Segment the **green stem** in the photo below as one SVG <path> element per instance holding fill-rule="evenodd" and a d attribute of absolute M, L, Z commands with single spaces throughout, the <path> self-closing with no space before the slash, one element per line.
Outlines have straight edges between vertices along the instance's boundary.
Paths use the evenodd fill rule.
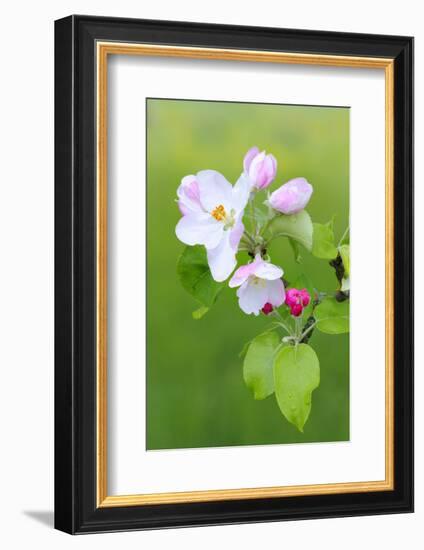
<path fill-rule="evenodd" d="M 293 332 L 285 323 L 280 313 L 275 309 L 273 312 L 274 316 L 278 318 L 279 320 L 278 324 L 283 328 L 285 329 L 287 333 L 291 336 L 294 336 Z"/>
<path fill-rule="evenodd" d="M 277 215 L 271 215 L 273 216 L 269 219 L 268 220 L 263 227 L 260 233 L 262 237 L 265 234 L 270 224 L 276 216 Z M 271 238 L 268 242 L 270 242 Z"/>
<path fill-rule="evenodd" d="M 287 334 L 293 338 L 295 338 L 294 337 L 291 330 L 282 322 L 278 322 L 277 325 L 281 326 L 287 333 Z"/>
<path fill-rule="evenodd" d="M 245 229 L 243 236 L 244 237 L 246 237 L 251 243 L 253 245 L 255 244 L 255 240 L 251 234 Z"/>
<path fill-rule="evenodd" d="M 317 323 L 315 322 L 306 330 L 302 333 L 299 339 L 299 341 L 302 341 L 306 335 L 310 333 L 313 330 Z"/>
<path fill-rule="evenodd" d="M 252 227 L 251 227 L 253 235 L 256 239 L 256 234 L 257 232 L 255 215 L 254 211 L 253 194 L 250 195 L 249 202 L 250 211 L 251 221 Z"/>
<path fill-rule="evenodd" d="M 340 247 L 340 246 L 342 242 L 346 236 L 350 228 L 349 229 L 349 225 L 348 225 L 345 230 L 340 240 L 339 241 L 337 248 Z"/>

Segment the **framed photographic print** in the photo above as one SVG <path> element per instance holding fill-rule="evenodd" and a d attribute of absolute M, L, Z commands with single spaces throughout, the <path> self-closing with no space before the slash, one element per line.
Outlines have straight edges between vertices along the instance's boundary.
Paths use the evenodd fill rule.
<path fill-rule="evenodd" d="M 413 38 L 404 37 L 72 16 L 55 23 L 55 526 L 72 534 L 123 530 L 404 512 L 413 511 Z"/>

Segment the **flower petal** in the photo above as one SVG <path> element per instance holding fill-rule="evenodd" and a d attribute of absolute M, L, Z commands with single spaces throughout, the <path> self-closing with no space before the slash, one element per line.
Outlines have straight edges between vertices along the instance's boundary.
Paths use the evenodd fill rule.
<path fill-rule="evenodd" d="M 290 180 L 272 193 L 269 198 L 269 204 L 276 210 L 288 215 L 296 213 L 304 209 L 308 203 L 313 192 L 313 188 L 305 178 L 300 177 Z"/>
<path fill-rule="evenodd" d="M 235 224 L 234 228 L 231 230 L 230 235 L 230 245 L 233 249 L 236 253 L 242 236 L 244 232 L 244 225 L 240 218 L 243 216 L 239 216 L 238 220 Z"/>
<path fill-rule="evenodd" d="M 232 186 L 223 175 L 216 171 L 212 170 L 199 171 L 197 178 L 199 189 L 200 201 L 205 210 L 212 212 L 217 206 L 222 205 L 228 213 L 231 209 L 232 197 Z"/>
<path fill-rule="evenodd" d="M 248 172 L 252 161 L 259 153 L 260 152 L 257 146 L 253 146 L 253 147 L 249 149 L 244 158 L 243 165 L 245 172 Z"/>
<path fill-rule="evenodd" d="M 221 240 L 223 235 L 223 225 L 215 220 L 209 213 L 191 213 L 191 212 L 180 219 L 176 227 L 176 235 L 179 240 L 188 245 L 194 245 L 198 244 L 203 245 L 207 248 L 215 248 Z"/>
<path fill-rule="evenodd" d="M 250 194 L 252 189 L 252 184 L 250 178 L 244 173 L 242 173 L 232 189 L 232 197 L 231 206 L 237 213 L 241 213 L 245 208 L 249 199 Z"/>
<path fill-rule="evenodd" d="M 272 182 L 275 177 L 277 169 L 277 162 L 275 158 L 272 154 L 268 154 L 265 158 L 263 165 L 262 173 L 259 179 L 258 184 L 259 188 L 262 189 L 268 186 Z"/>
<path fill-rule="evenodd" d="M 222 239 L 215 248 L 207 250 L 207 258 L 213 279 L 216 281 L 221 282 L 225 280 L 229 277 L 236 266 L 236 253 L 230 242 L 230 231 L 223 231 Z"/>
<path fill-rule="evenodd" d="M 247 314 L 251 314 L 258 315 L 261 310 L 268 301 L 268 292 L 265 284 L 257 285 L 248 280 L 237 290 L 237 295 L 239 299 L 239 307 Z"/>
<path fill-rule="evenodd" d="M 266 286 L 268 294 L 268 302 L 272 304 L 273 307 L 278 307 L 284 303 L 285 299 L 285 290 L 283 282 L 280 278 L 275 280 L 268 281 Z"/>
<path fill-rule="evenodd" d="M 252 183 L 252 186 L 258 190 L 264 189 L 272 182 L 276 175 L 277 167 L 277 163 L 275 157 L 271 154 L 267 155 L 265 151 L 263 151 L 251 159 L 248 170 L 248 175 Z"/>
<path fill-rule="evenodd" d="M 272 281 L 281 278 L 283 274 L 283 269 L 270 263 L 264 261 L 260 261 L 262 262 L 258 263 L 254 272 L 255 275 L 260 278 Z"/>
<path fill-rule="evenodd" d="M 238 268 L 229 282 L 229 286 L 232 288 L 238 287 L 247 281 L 248 277 L 254 273 L 257 266 L 257 259 L 255 261 L 249 264 L 244 265 Z"/>
<path fill-rule="evenodd" d="M 178 204 L 180 210 L 183 215 L 186 215 L 191 212 L 202 212 L 203 210 L 200 201 L 199 190 L 197 181 L 195 176 L 191 175 L 183 177 L 180 185 L 177 190 Z"/>

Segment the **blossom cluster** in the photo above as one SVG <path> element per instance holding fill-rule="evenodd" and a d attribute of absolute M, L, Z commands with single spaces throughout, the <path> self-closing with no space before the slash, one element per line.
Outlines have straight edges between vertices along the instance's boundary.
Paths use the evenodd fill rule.
<path fill-rule="evenodd" d="M 273 155 L 252 147 L 244 157 L 242 173 L 233 186 L 222 174 L 214 170 L 203 170 L 194 175 L 185 176 L 177 190 L 177 203 L 182 216 L 176 227 L 176 234 L 179 240 L 188 246 L 202 245 L 206 248 L 207 261 L 214 281 L 222 282 L 228 279 L 237 266 L 237 256 L 243 236 L 249 240 L 255 250 L 250 263 L 238 267 L 229 281 L 229 288 L 236 288 L 240 308 L 247 314 L 258 315 L 262 310 L 265 315 L 285 303 L 290 307 L 293 316 L 298 316 L 307 303 L 306 294 L 295 295 L 290 291 L 295 289 L 285 290 L 283 279 L 283 269 L 271 263 L 265 252 L 260 246 L 260 235 L 248 235 L 243 222 L 246 207 L 253 204 L 253 200 L 256 194 L 268 188 L 275 179 L 277 172 L 277 161 Z M 305 208 L 314 190 L 306 179 L 300 177 L 290 180 L 270 194 L 267 190 L 267 198 L 264 202 L 268 207 L 270 218 L 281 214 L 290 215 L 298 213 Z"/>

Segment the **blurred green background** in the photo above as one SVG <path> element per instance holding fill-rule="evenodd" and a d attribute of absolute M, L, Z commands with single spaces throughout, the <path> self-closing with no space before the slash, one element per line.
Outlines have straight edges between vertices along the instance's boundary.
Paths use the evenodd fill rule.
<path fill-rule="evenodd" d="M 312 395 L 312 411 L 302 434 L 281 415 L 274 394 L 263 401 L 255 401 L 243 381 L 242 362 L 238 355 L 244 344 L 271 322 L 264 316 L 247 316 L 239 309 L 235 291 L 226 287 L 209 313 L 199 321 L 193 320 L 191 312 L 200 306 L 181 286 L 176 274 L 177 259 L 185 246 L 175 237 L 175 226 L 180 217 L 176 201 L 176 190 L 183 176 L 205 169 L 216 169 L 234 184 L 242 171 L 243 156 L 253 144 L 275 155 L 279 170 L 270 191 L 293 177 L 303 176 L 314 186 L 314 192 L 307 209 L 314 222 L 327 222 L 334 214 L 336 243 L 349 223 L 349 108 L 344 108 L 148 99 L 147 104 L 147 356 L 147 449 L 156 449 L 335 441 L 349 440 L 349 335 L 330 336 L 315 331 L 310 342 L 320 359 L 321 383 Z M 303 249 L 303 264 L 296 264 L 287 239 L 278 239 L 269 250 L 273 262 L 283 267 L 286 280 L 293 281 L 299 273 L 306 272 L 320 291 L 333 291 L 337 287 L 334 272 L 326 261 L 316 259 Z M 243 264 L 246 259 L 242 253 L 238 258 Z M 261 200 L 265 200 L 265 193 L 260 193 Z"/>

